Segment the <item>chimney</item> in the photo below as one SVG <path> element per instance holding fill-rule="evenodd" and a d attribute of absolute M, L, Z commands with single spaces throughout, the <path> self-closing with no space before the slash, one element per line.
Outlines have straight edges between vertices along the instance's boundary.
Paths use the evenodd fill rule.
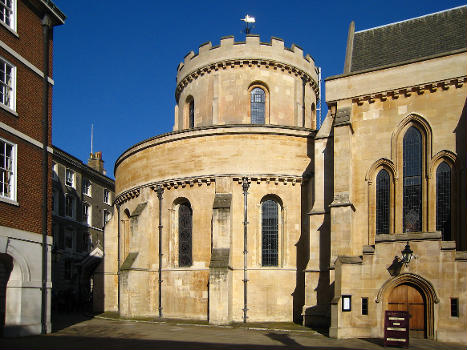
<path fill-rule="evenodd" d="M 88 160 L 88 166 L 89 166 L 95 170 L 105 175 L 104 164 L 104 162 L 102 158 L 102 152 L 100 151 L 98 151 L 94 153 L 90 153 L 90 156 Z"/>

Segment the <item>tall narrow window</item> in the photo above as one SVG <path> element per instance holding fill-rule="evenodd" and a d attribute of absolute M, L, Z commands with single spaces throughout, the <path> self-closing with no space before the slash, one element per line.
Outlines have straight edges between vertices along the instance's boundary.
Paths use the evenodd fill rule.
<path fill-rule="evenodd" d="M 390 176 L 386 170 L 382 169 L 378 174 L 376 180 L 376 234 L 385 234 L 389 233 L 390 209 Z"/>
<path fill-rule="evenodd" d="M 192 98 L 191 101 L 189 103 L 188 113 L 189 121 L 189 128 L 194 128 L 194 101 Z"/>
<path fill-rule="evenodd" d="M 446 162 L 442 162 L 437 168 L 436 177 L 436 202 L 437 206 L 436 213 L 436 229 L 442 232 L 443 240 L 451 240 L 451 168 Z"/>
<path fill-rule="evenodd" d="M 263 89 L 256 87 L 251 90 L 251 99 L 250 103 L 251 121 L 252 124 L 265 124 L 265 93 Z"/>
<path fill-rule="evenodd" d="M 16 200 L 16 145 L 10 143 L 4 140 L 0 139 L 0 197 L 6 198 L 12 200 Z"/>
<path fill-rule="evenodd" d="M 15 14 L 16 0 L 0 0 L 0 20 L 13 30 L 16 30 L 15 18 L 16 16 Z"/>
<path fill-rule="evenodd" d="M 279 207 L 277 203 L 273 200 L 267 200 L 262 203 L 261 210 L 262 208 L 262 266 L 278 266 L 278 235 L 279 217 L 278 213 Z"/>
<path fill-rule="evenodd" d="M 404 232 L 416 232 L 422 230 L 422 137 L 420 131 L 414 127 L 410 127 L 405 134 L 403 141 L 403 222 Z"/>
<path fill-rule="evenodd" d="M 192 266 L 192 209 L 189 202 L 185 202 L 180 204 L 178 209 L 179 239 L 179 266 Z"/>
<path fill-rule="evenodd" d="M 1 103 L 15 111 L 15 99 L 16 95 L 15 90 L 16 85 L 15 81 L 16 77 L 16 67 L 13 66 L 0 58 L 0 103 Z"/>

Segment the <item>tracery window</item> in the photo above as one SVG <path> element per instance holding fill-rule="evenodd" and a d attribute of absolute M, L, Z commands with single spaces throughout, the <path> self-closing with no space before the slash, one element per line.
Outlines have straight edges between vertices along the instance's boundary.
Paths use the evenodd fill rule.
<path fill-rule="evenodd" d="M 278 251 L 279 229 L 279 204 L 275 201 L 270 199 L 263 202 L 261 206 L 262 218 L 262 227 L 261 225 L 262 233 L 262 266 L 278 266 Z"/>
<path fill-rule="evenodd" d="M 265 91 L 258 87 L 256 87 L 251 90 L 250 97 L 250 104 L 251 124 L 265 124 Z"/>
<path fill-rule="evenodd" d="M 179 205 L 178 210 L 178 217 L 179 239 L 179 266 L 192 266 L 192 209 L 189 202 L 184 202 Z"/>
<path fill-rule="evenodd" d="M 403 140 L 403 232 L 416 232 L 422 230 L 422 137 L 420 132 L 417 128 L 412 126 L 407 131 Z"/>
<path fill-rule="evenodd" d="M 451 240 L 451 168 L 447 163 L 443 161 L 438 167 L 436 173 L 436 230 L 441 231 L 442 233 L 443 240 Z"/>
<path fill-rule="evenodd" d="M 384 234 L 389 233 L 390 209 L 390 177 L 387 171 L 383 169 L 379 171 L 376 180 L 376 234 Z"/>

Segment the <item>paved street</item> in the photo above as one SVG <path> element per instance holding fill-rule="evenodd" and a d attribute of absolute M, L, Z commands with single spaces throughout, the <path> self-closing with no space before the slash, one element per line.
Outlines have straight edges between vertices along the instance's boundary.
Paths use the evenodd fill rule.
<path fill-rule="evenodd" d="M 0 339 L 0 349 L 7 349 L 252 349 L 256 350 L 269 349 L 383 349 L 382 341 L 378 339 L 362 339 L 340 340 L 331 339 L 319 333 L 299 327 L 292 327 L 293 330 L 286 331 L 278 328 L 274 325 L 269 325 L 269 330 L 262 327 L 216 327 L 203 324 L 193 324 L 170 321 L 161 323 L 93 318 L 88 318 L 75 315 L 71 317 L 57 319 L 55 323 L 55 332 L 45 336 L 35 336 L 20 338 L 12 338 Z M 410 349 L 453 349 L 466 350 L 464 345 L 440 343 L 427 340 L 418 339 L 411 341 Z"/>

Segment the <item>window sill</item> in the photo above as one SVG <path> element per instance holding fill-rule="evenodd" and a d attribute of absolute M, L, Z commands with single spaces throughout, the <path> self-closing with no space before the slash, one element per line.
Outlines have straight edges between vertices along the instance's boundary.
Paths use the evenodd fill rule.
<path fill-rule="evenodd" d="M 3 202 L 11 205 L 18 206 L 19 208 L 19 203 L 15 200 L 10 199 L 5 197 L 0 197 L 0 202 Z"/>
<path fill-rule="evenodd" d="M 2 21 L 0 21 L 0 24 L 5 28 L 12 34 L 17 38 L 19 38 L 19 36 L 15 29 L 12 28 Z"/>
<path fill-rule="evenodd" d="M 18 113 L 14 110 L 7 106 L 2 103 L 0 103 L 0 108 L 2 108 L 2 109 L 16 117 L 19 117 Z"/>
<path fill-rule="evenodd" d="M 441 240 L 441 234 L 440 230 L 435 232 L 415 232 L 399 234 L 377 234 L 375 237 L 375 243 L 390 242 L 402 241 L 421 240 Z"/>

